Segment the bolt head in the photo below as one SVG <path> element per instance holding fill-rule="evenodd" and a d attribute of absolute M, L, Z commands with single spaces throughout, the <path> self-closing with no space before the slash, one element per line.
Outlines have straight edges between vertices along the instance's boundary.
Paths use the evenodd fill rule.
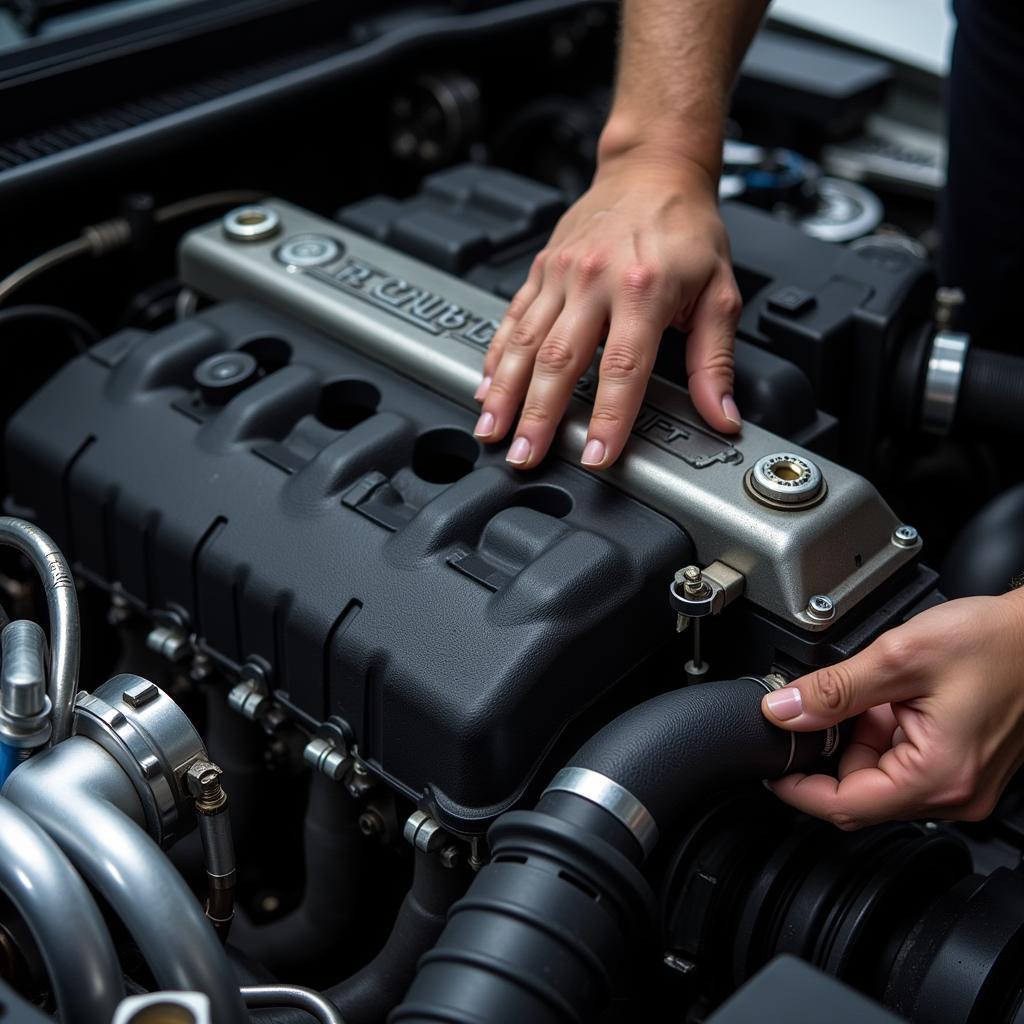
<path fill-rule="evenodd" d="M 894 532 L 892 536 L 892 541 L 899 546 L 904 547 L 912 547 L 918 542 L 919 538 L 918 531 L 912 526 L 904 524 L 898 527 Z"/>
<path fill-rule="evenodd" d="M 449 845 L 443 848 L 440 852 L 440 859 L 442 866 L 448 869 L 452 869 L 458 866 L 462 862 L 461 854 L 457 846 Z"/>
<path fill-rule="evenodd" d="M 688 582 L 699 582 L 702 578 L 702 570 L 697 566 L 691 565 L 684 568 L 682 572 L 684 580 Z"/>
<path fill-rule="evenodd" d="M 835 608 L 834 603 L 830 596 L 822 594 L 811 596 L 807 606 L 807 614 L 811 617 L 820 621 L 827 621 L 833 618 L 835 614 Z"/>

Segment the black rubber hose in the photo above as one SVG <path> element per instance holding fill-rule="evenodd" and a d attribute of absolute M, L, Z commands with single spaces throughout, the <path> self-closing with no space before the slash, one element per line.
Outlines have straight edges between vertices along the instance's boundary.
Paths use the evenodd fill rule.
<path fill-rule="evenodd" d="M 342 785 L 316 772 L 311 781 L 304 825 L 305 886 L 301 904 L 280 920 L 261 925 L 252 925 L 239 916 L 233 940 L 238 947 L 282 978 L 304 978 L 308 967 L 324 949 L 336 948 L 347 941 L 355 921 L 359 894 L 360 862 L 365 840 L 358 828 L 358 805 Z"/>
<path fill-rule="evenodd" d="M 600 1017 L 632 958 L 653 939 L 653 897 L 639 869 L 646 851 L 634 825 L 626 826 L 620 804 L 617 814 L 575 793 L 548 790 L 533 812 L 514 812 L 501 816 L 489 832 L 492 859 L 454 907 L 438 944 L 425 957 L 404 1002 L 389 1017 L 390 1024 L 445 1022 L 461 1024 L 586 1024 Z M 627 791 L 662 832 L 672 829 L 695 801 L 721 786 L 808 769 L 837 745 L 834 731 L 798 735 L 774 728 L 761 716 L 760 702 L 769 686 L 757 679 L 704 684 L 657 697 L 627 712 L 604 728 L 570 760 L 570 768 L 587 770 Z"/>
<path fill-rule="evenodd" d="M 465 891 L 467 876 L 462 870 L 444 868 L 436 853 L 416 852 L 412 884 L 401 905 L 391 932 L 383 948 L 370 962 L 348 979 L 323 993 L 340 1011 L 347 1024 L 383 1024 L 388 1013 L 412 982 L 419 959 L 434 945 L 444 929 L 446 918 L 453 901 Z M 260 1024 L 309 1024 L 310 1018 L 304 1011 L 283 1009 L 254 1012 L 251 1019 Z"/>
<path fill-rule="evenodd" d="M 987 349 L 971 348 L 967 354 L 957 401 L 955 428 L 957 432 L 979 438 L 993 440 L 1024 437 L 1024 357 Z"/>

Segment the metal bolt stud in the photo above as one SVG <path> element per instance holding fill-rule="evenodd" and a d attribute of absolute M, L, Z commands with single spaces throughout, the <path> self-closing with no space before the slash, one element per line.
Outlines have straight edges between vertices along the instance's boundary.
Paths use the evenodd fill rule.
<path fill-rule="evenodd" d="M 371 837 L 377 836 L 383 833 L 385 827 L 384 822 L 380 815 L 375 811 L 371 809 L 366 811 L 359 816 L 358 821 L 358 826 L 361 832 L 364 836 Z"/>
<path fill-rule="evenodd" d="M 807 613 L 810 617 L 819 621 L 828 621 L 834 618 L 835 614 L 835 608 L 833 600 L 827 595 L 819 594 L 811 597 L 807 606 Z"/>
<path fill-rule="evenodd" d="M 913 547 L 919 542 L 919 532 L 912 526 L 904 524 L 900 526 L 894 531 L 891 539 L 894 544 L 901 547 Z"/>
<path fill-rule="evenodd" d="M 683 588 L 686 596 L 692 598 L 700 598 L 706 596 L 710 590 L 710 586 L 703 578 L 702 570 L 697 565 L 689 565 L 682 570 Z"/>
<path fill-rule="evenodd" d="M 342 780 L 349 765 L 349 759 L 344 752 L 326 739 L 319 737 L 314 737 L 305 747 L 303 753 L 303 759 L 314 769 L 333 781 L 337 782 Z"/>

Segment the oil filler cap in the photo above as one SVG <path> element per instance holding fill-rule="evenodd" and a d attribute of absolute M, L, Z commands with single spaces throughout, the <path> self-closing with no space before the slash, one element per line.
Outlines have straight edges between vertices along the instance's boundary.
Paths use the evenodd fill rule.
<path fill-rule="evenodd" d="M 805 508 L 815 504 L 824 497 L 826 490 L 824 478 L 819 467 L 808 458 L 788 452 L 770 454 L 759 459 L 746 476 L 745 482 L 750 495 L 762 503 L 775 508 L 794 509 Z"/>
<path fill-rule="evenodd" d="M 252 382 L 259 373 L 259 364 L 251 354 L 239 351 L 221 352 L 209 357 L 197 366 L 193 372 L 193 378 L 200 391 L 203 400 L 209 405 L 222 405 Z"/>

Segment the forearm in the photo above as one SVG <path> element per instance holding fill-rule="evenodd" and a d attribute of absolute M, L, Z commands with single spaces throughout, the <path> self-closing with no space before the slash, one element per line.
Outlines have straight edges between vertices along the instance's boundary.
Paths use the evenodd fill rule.
<path fill-rule="evenodd" d="M 603 164 L 626 152 L 642 148 L 647 159 L 670 161 L 684 159 L 696 163 L 715 179 L 720 169 L 723 124 L 727 112 L 729 95 L 737 70 L 764 14 L 769 0 L 625 0 L 618 74 L 613 107 L 600 141 L 599 160 Z"/>

